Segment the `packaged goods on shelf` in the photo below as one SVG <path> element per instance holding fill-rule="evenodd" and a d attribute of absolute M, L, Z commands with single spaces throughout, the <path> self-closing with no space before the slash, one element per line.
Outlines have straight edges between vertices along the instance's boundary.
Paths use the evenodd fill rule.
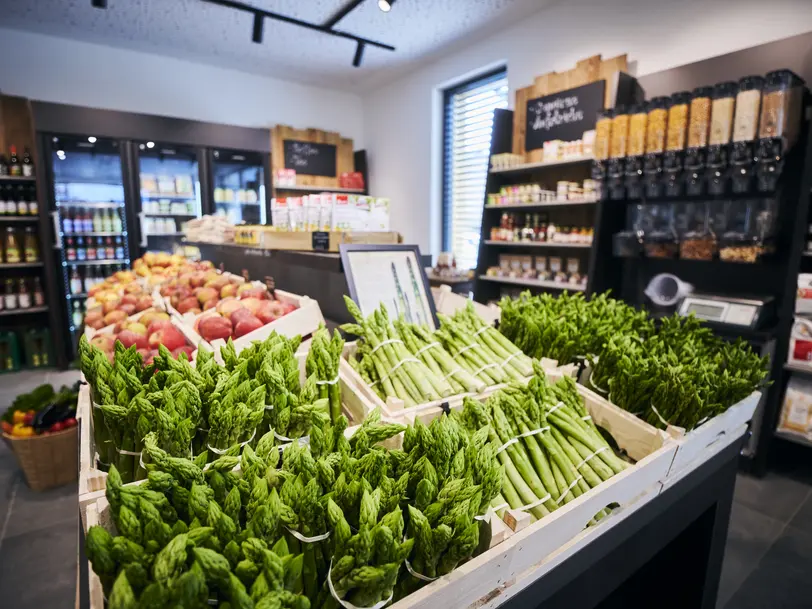
<path fill-rule="evenodd" d="M 566 244 L 591 245 L 594 232 L 593 227 L 581 227 L 565 225 L 557 225 L 547 221 L 545 214 L 524 214 L 524 221 L 520 220 L 522 214 L 506 212 L 501 215 L 499 226 L 492 227 L 490 233 L 490 240 L 517 243 L 545 243 L 543 242 Z"/>
<path fill-rule="evenodd" d="M 274 185 L 278 188 L 296 186 L 296 174 L 295 170 L 283 168 L 281 169 L 277 169 L 274 173 Z"/>
<path fill-rule="evenodd" d="M 581 184 L 576 182 L 560 181 L 556 184 L 556 190 L 545 189 L 541 184 L 526 184 L 503 186 L 498 193 L 488 194 L 488 205 L 507 205 L 536 204 L 567 201 L 596 201 L 596 184 L 594 180 L 588 179 Z"/>
<path fill-rule="evenodd" d="M 272 198 L 272 223 L 275 231 L 353 231 L 362 232 L 389 231 L 389 199 L 376 197 L 330 193 L 323 193 L 301 197 Z"/>
<path fill-rule="evenodd" d="M 491 156 L 491 170 L 498 170 L 507 169 L 524 163 L 525 159 L 524 155 L 508 153 L 499 153 Z"/>
<path fill-rule="evenodd" d="M 360 172 L 344 172 L 339 177 L 339 187 L 349 189 L 364 190 L 365 186 L 364 175 Z"/>
<path fill-rule="evenodd" d="M 796 301 L 795 310 L 796 314 L 812 314 L 812 274 L 806 273 L 801 273 L 798 275 Z"/>
<path fill-rule="evenodd" d="M 790 336 L 790 341 L 789 350 L 787 362 L 812 367 L 812 321 L 803 317 L 795 317 Z"/>
<path fill-rule="evenodd" d="M 191 220 L 184 225 L 184 232 L 187 240 L 194 242 L 221 243 L 229 243 L 234 241 L 235 226 L 222 216 L 216 215 L 207 215 Z"/>
<path fill-rule="evenodd" d="M 793 433 L 812 441 L 812 381 L 794 375 L 790 380 L 785 394 L 778 426 L 779 431 Z M 812 370 L 812 362 L 809 369 Z"/>

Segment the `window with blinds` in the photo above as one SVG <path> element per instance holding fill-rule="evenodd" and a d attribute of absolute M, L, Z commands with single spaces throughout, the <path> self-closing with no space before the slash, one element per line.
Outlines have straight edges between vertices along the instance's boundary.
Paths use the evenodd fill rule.
<path fill-rule="evenodd" d="M 453 252 L 459 268 L 474 268 L 477 262 L 479 247 L 481 222 L 485 195 L 494 109 L 507 107 L 508 97 L 507 70 L 501 69 L 445 91 L 444 96 L 443 208 L 443 250 Z"/>

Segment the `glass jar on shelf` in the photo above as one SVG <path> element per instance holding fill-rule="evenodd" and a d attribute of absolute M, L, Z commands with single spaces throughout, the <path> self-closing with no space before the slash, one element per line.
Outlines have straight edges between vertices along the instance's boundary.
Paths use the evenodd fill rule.
<path fill-rule="evenodd" d="M 688 127 L 689 106 L 692 98 L 691 93 L 687 92 L 677 92 L 672 95 L 670 99 L 668 113 L 668 121 L 666 141 L 666 151 L 680 151 L 684 149 L 686 144 Z"/>
<path fill-rule="evenodd" d="M 719 256 L 721 260 L 730 262 L 753 263 L 774 252 L 775 215 L 775 201 L 771 199 L 752 199 L 745 201 L 726 202 L 726 217 L 727 229 L 719 240 Z"/>
<path fill-rule="evenodd" d="M 675 258 L 678 252 L 678 237 L 674 226 L 673 209 L 673 204 L 656 204 L 647 206 L 649 217 L 647 222 L 651 225 L 651 229 L 645 231 L 643 238 L 643 246 L 646 257 L 653 258 Z"/>
<path fill-rule="evenodd" d="M 709 132 L 711 119 L 711 114 L 713 87 L 698 87 L 692 93 L 692 98 L 690 104 L 688 131 L 688 140 L 687 144 L 688 148 L 704 148 L 708 143 Z"/>
<path fill-rule="evenodd" d="M 645 195 L 650 198 L 657 198 L 662 196 L 663 188 L 662 180 L 663 160 L 663 154 L 665 150 L 669 97 L 655 97 L 648 102 L 647 107 L 646 145 L 644 167 Z"/>
<path fill-rule="evenodd" d="M 610 150 L 607 173 L 608 177 L 608 189 L 609 197 L 614 200 L 624 199 L 626 195 L 624 186 L 625 166 L 625 161 L 627 153 L 630 117 L 626 109 L 622 107 L 616 107 L 614 114 L 610 146 Z"/>
<path fill-rule="evenodd" d="M 729 145 L 732 137 L 735 102 L 738 86 L 736 82 L 723 82 L 714 86 L 712 96 L 711 119 L 706 158 L 706 186 L 709 193 L 716 196 L 723 195 L 727 189 L 729 183 L 728 178 Z"/>
<path fill-rule="evenodd" d="M 775 190 L 783 172 L 785 156 L 797 141 L 800 129 L 804 81 L 789 70 L 779 70 L 766 74 L 759 127 L 757 154 L 759 165 L 757 170 L 758 180 L 758 191 L 763 192 L 771 192 Z"/>
<path fill-rule="evenodd" d="M 680 258 L 692 260 L 713 260 L 718 250 L 716 236 L 712 229 L 709 203 L 705 202 L 685 203 L 685 223 L 684 230 L 679 231 L 680 239 Z"/>

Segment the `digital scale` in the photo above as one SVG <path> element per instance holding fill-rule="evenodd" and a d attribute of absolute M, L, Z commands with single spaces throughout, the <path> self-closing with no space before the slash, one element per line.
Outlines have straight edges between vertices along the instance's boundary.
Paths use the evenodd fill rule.
<path fill-rule="evenodd" d="M 748 299 L 699 294 L 692 293 L 684 297 L 678 308 L 678 314 L 682 316 L 694 315 L 699 319 L 722 324 L 755 330 L 775 317 L 775 303 L 772 297 Z"/>

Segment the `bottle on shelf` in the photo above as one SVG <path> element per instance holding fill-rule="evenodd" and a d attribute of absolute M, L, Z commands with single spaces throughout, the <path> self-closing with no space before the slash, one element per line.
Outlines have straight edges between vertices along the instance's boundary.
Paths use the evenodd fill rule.
<path fill-rule="evenodd" d="M 40 262 L 40 251 L 38 239 L 33 227 L 28 227 L 25 229 L 24 244 L 25 262 Z"/>
<path fill-rule="evenodd" d="M 103 232 L 104 228 L 103 227 L 103 221 L 101 211 L 97 208 L 93 216 L 92 223 L 92 232 Z"/>
<path fill-rule="evenodd" d="M 11 226 L 6 229 L 4 249 L 5 253 L 5 258 L 4 262 L 8 264 L 15 264 L 21 262 L 21 251 L 18 237 L 15 231 Z"/>
<path fill-rule="evenodd" d="M 104 210 L 102 217 L 102 230 L 105 232 L 112 232 L 112 223 L 111 210 Z"/>
<path fill-rule="evenodd" d="M 70 277 L 69 286 L 71 295 L 76 295 L 82 293 L 83 282 L 77 267 L 73 265 Z"/>
<path fill-rule="evenodd" d="M 9 197 L 8 189 L 0 186 L 0 215 L 6 215 L 11 213 L 11 210 L 8 209 L 8 201 L 7 197 Z"/>
<path fill-rule="evenodd" d="M 33 283 L 33 298 L 34 306 L 41 307 L 45 305 L 45 299 L 44 294 L 39 276 L 35 276 Z"/>
<path fill-rule="evenodd" d="M 115 259 L 116 257 L 115 249 L 113 245 L 113 241 L 111 237 L 107 236 L 105 240 L 105 258 L 110 259 Z"/>
<path fill-rule="evenodd" d="M 18 307 L 18 303 L 17 294 L 14 287 L 14 281 L 10 278 L 6 278 L 5 284 L 4 305 L 6 310 L 16 310 Z"/>
<path fill-rule="evenodd" d="M 117 236 L 115 239 L 115 258 L 121 260 L 125 258 L 124 251 L 123 242 L 121 237 Z"/>
<path fill-rule="evenodd" d="M 62 231 L 66 234 L 70 234 L 79 231 L 75 231 L 74 216 L 73 212 L 68 208 L 64 208 L 61 210 L 62 220 Z"/>
<path fill-rule="evenodd" d="M 78 301 L 73 301 L 72 310 L 72 321 L 74 329 L 78 329 L 82 324 L 84 316 L 82 308 L 82 304 Z"/>
<path fill-rule="evenodd" d="M 16 150 L 16 146 L 10 146 L 9 171 L 10 176 L 18 177 L 22 176 L 22 169 Z"/>
<path fill-rule="evenodd" d="M 96 278 L 92 269 L 92 267 L 88 267 L 86 271 L 83 285 L 84 287 L 84 292 L 88 293 L 95 284 L 96 282 Z"/>
<path fill-rule="evenodd" d="M 39 215 L 38 202 L 35 188 L 31 187 L 28 192 L 28 215 L 35 216 Z"/>
<path fill-rule="evenodd" d="M 19 308 L 24 309 L 31 308 L 32 302 L 31 295 L 28 288 L 26 280 L 24 278 L 20 278 L 18 284 L 18 300 Z"/>
<path fill-rule="evenodd" d="M 23 186 L 18 186 L 16 193 L 16 214 L 22 216 L 28 215 L 28 205 L 25 192 Z"/>
<path fill-rule="evenodd" d="M 111 232 L 118 233 L 122 233 L 122 223 L 119 210 L 114 208 L 111 212 Z"/>
<path fill-rule="evenodd" d="M 27 146 L 24 150 L 22 162 L 22 175 L 25 177 L 34 177 L 34 167 L 28 147 Z"/>
<path fill-rule="evenodd" d="M 9 165 L 8 161 L 6 157 L 3 153 L 0 153 L 0 177 L 4 177 L 9 175 Z"/>
<path fill-rule="evenodd" d="M 92 217 L 89 209 L 85 209 L 83 214 L 82 225 L 82 232 L 93 232 L 94 230 Z"/>
<path fill-rule="evenodd" d="M 75 261 L 77 258 L 77 253 L 73 237 L 68 237 L 65 241 L 65 256 L 67 261 Z"/>
<path fill-rule="evenodd" d="M 94 239 L 91 237 L 87 237 L 87 246 L 85 252 L 86 260 L 93 261 L 97 259 L 97 251 L 94 243 Z"/>
<path fill-rule="evenodd" d="M 87 258 L 87 251 L 86 253 L 84 238 L 82 237 L 78 237 L 76 243 L 76 261 L 85 261 Z"/>

